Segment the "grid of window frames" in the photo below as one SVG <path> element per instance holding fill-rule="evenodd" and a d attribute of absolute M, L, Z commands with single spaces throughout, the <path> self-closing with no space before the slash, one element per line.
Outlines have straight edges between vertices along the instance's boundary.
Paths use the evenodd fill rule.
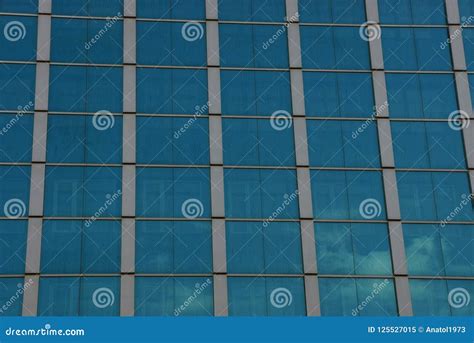
<path fill-rule="evenodd" d="M 364 0 L 296 0 L 298 15 L 288 18 L 285 0 L 216 0 L 218 21 L 208 17 L 205 0 L 137 0 L 135 12 L 127 10 L 127 0 L 51 0 L 49 59 L 37 59 L 44 49 L 39 20 L 42 12 L 37 0 L 0 0 L 0 117 L 0 304 L 5 303 L 22 288 L 37 298 L 36 316 L 118 315 L 129 314 L 140 316 L 214 315 L 249 316 L 357 315 L 366 316 L 394 316 L 404 312 L 397 294 L 397 278 L 405 279 L 413 315 L 474 315 L 474 302 L 455 308 L 450 301 L 452 290 L 461 289 L 474 297 L 474 211 L 470 195 L 474 178 L 469 154 L 473 146 L 451 122 L 449 115 L 461 109 L 454 63 L 449 40 L 446 0 L 377 0 L 386 88 L 375 80 L 373 46 L 361 32 L 368 19 Z M 474 8 L 474 0 L 458 0 L 470 95 L 474 98 Z M 403 249 L 394 250 L 385 171 L 396 173 Z M 213 213 L 216 193 L 212 180 L 215 168 L 222 171 L 224 214 L 223 236 L 216 240 L 215 222 L 223 219 Z M 386 93 L 391 140 L 382 138 L 377 103 L 381 92 Z M 292 66 L 291 24 L 299 28 L 301 68 Z M 31 310 L 21 297 L 0 315 L 22 315 Z M 225 273 L 217 273 L 226 283 L 216 282 L 216 250 L 224 251 Z M 136 33 L 132 62 L 125 51 L 130 22 Z M 44 194 L 40 216 L 32 202 L 38 183 Z M 394 262 L 401 250 L 407 263 L 406 275 L 395 270 Z M 222 162 L 214 162 L 216 132 L 222 136 Z M 45 161 L 37 160 L 38 131 L 44 135 Z M 309 199 L 302 199 L 301 169 L 307 170 Z M 394 166 L 388 168 L 382 160 L 386 149 L 393 149 Z M 37 250 L 38 266 L 32 273 L 26 256 Z M 124 259 L 133 264 L 125 277 L 132 276 L 133 288 L 124 283 Z M 133 201 L 127 198 L 130 166 L 133 170 Z M 306 253 L 313 251 L 316 270 L 308 271 Z M 44 65 L 48 65 L 47 85 L 37 84 Z M 127 147 L 131 127 L 135 136 L 132 160 Z M 294 100 L 303 96 L 305 117 L 300 114 Z M 304 122 L 305 142 L 298 136 L 297 120 Z M 211 97 L 220 98 L 220 111 L 211 110 Z M 131 291 L 132 302 L 121 303 L 121 293 Z M 209 23 L 217 24 L 218 35 L 207 34 Z M 307 148 L 307 163 L 301 163 L 301 143 Z M 46 87 L 47 106 L 36 103 Z M 307 221 L 315 244 L 308 248 Z M 287 115 L 283 128 L 274 115 Z M 209 64 L 212 52 L 220 57 L 218 63 Z M 314 292 L 318 303 L 310 303 L 308 292 Z M 209 69 L 217 69 L 220 89 L 216 90 L 216 76 Z M 37 179 L 38 164 L 44 167 L 44 175 Z M 134 96 L 124 93 L 133 81 Z M 306 205 L 312 209 L 310 218 L 303 209 Z M 293 73 L 303 76 L 298 86 Z M 132 221 L 132 234 L 124 228 Z M 376 213 L 365 211 L 367 202 Z M 127 104 L 136 100 L 132 111 Z M 134 247 L 129 255 L 130 238 Z M 132 65 L 133 78 L 127 73 Z"/>

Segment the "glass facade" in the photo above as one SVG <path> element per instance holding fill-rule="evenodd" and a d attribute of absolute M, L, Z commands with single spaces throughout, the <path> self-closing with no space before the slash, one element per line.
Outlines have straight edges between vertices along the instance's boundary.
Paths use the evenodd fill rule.
<path fill-rule="evenodd" d="M 474 87 L 474 0 L 376 0 L 377 8 L 366 8 L 365 0 L 44 0 L 0 0 L 0 316 L 445 316 L 474 316 L 474 136 L 473 113 Z"/>

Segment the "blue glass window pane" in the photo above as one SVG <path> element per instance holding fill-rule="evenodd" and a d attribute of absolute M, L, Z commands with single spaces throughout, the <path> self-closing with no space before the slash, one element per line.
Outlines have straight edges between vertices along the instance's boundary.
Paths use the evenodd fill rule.
<path fill-rule="evenodd" d="M 0 115 L 0 162 L 30 162 L 32 155 L 33 120 L 33 116 L 29 114 L 23 114 L 23 112 L 19 112 L 16 114 L 4 114 Z"/>
<path fill-rule="evenodd" d="M 373 114 L 374 100 L 371 75 L 363 73 L 332 73 L 304 72 L 304 79 L 305 100 L 306 108 L 306 115 L 310 116 L 333 117 L 368 117 Z"/>
<path fill-rule="evenodd" d="M 205 0 L 163 0 L 159 1 L 153 0 L 141 0 L 137 2 L 137 17 L 142 18 L 174 19 L 195 19 L 193 20 L 205 19 Z"/>
<path fill-rule="evenodd" d="M 83 211 L 84 215 L 91 216 L 99 214 L 104 217 L 120 216 L 122 205 L 121 197 L 122 179 L 122 168 L 118 167 L 86 167 L 84 170 L 84 178 L 83 182 L 84 194 L 84 206 Z"/>
<path fill-rule="evenodd" d="M 453 276 L 469 276 L 474 274 L 474 225 L 447 225 L 444 230 L 440 230 L 442 249 L 443 247 L 444 260 L 447 261 L 445 268 L 446 270 L 446 275 Z"/>
<path fill-rule="evenodd" d="M 22 314 L 23 290 L 27 288 L 25 287 L 28 283 L 24 283 L 24 278 L 1 278 L 0 281 L 0 303 L 3 305 L 0 309 L 0 317 L 5 316 L 21 316 Z M 10 306 L 6 306 L 7 303 Z M 32 285 L 30 284 L 28 287 Z"/>
<path fill-rule="evenodd" d="M 387 70 L 417 70 L 418 66 L 416 52 L 416 48 L 413 29 L 409 28 L 388 28 L 384 27 L 382 37 L 384 61 L 384 65 Z"/>
<path fill-rule="evenodd" d="M 447 284 L 448 294 L 447 298 L 449 304 L 449 299 L 452 299 L 452 304 L 450 304 L 451 316 L 457 316 L 472 317 L 474 314 L 474 305 L 472 301 L 466 302 L 466 294 L 468 294 L 471 300 L 474 293 L 474 284 L 473 280 L 450 280 L 446 280 Z M 459 295 L 464 295 L 464 297 L 459 297 Z"/>
<path fill-rule="evenodd" d="M 369 172 L 347 171 L 346 176 L 349 212 L 351 219 L 371 219 L 378 220 L 386 218 L 385 209 L 383 185 L 382 176 L 380 172 Z"/>
<path fill-rule="evenodd" d="M 122 159 L 122 118 L 118 116 L 113 117 L 113 125 L 105 130 L 99 130 L 94 126 L 95 120 L 100 117 L 71 115 L 49 115 L 48 120 L 48 127 L 47 160 L 50 162 L 66 162 L 113 163 L 120 163 Z"/>
<path fill-rule="evenodd" d="M 293 129 L 290 127 L 280 130 L 272 127 L 274 121 L 268 120 L 240 119 L 223 119 L 224 163 L 230 165 L 245 165 L 249 166 L 262 165 L 287 166 L 295 164 L 294 147 L 294 140 Z"/>
<path fill-rule="evenodd" d="M 80 316 L 120 316 L 120 277 L 81 277 L 80 300 Z"/>
<path fill-rule="evenodd" d="M 365 20 L 365 4 L 363 0 L 300 0 L 299 3 L 300 22 L 323 23 L 363 23 Z"/>
<path fill-rule="evenodd" d="M 119 273 L 121 269 L 120 267 L 121 261 L 121 221 L 96 221 L 89 225 L 87 221 L 83 232 L 82 245 L 82 273 Z"/>
<path fill-rule="evenodd" d="M 115 113 L 121 113 L 123 109 L 123 73 L 122 68 L 104 67 L 87 67 L 87 90 L 85 93 L 87 97 L 86 100 L 86 112 L 93 112 L 105 110 Z"/>
<path fill-rule="evenodd" d="M 397 306 L 393 281 L 386 279 L 357 279 L 356 281 L 358 301 L 358 312 L 360 316 L 397 316 Z M 366 300 L 370 298 L 370 301 Z"/>
<path fill-rule="evenodd" d="M 0 26 L 2 29 L 2 33 L 0 36 L 0 60 L 27 61 L 36 61 L 37 31 L 37 18 L 33 17 L 19 16 L 0 16 Z M 2 6 L 0 2 L 0 13 Z M 20 67 L 24 67 L 22 64 Z"/>
<path fill-rule="evenodd" d="M 157 65 L 190 66 L 201 66 L 206 64 L 206 42 L 205 25 L 196 23 L 193 27 L 189 25 L 185 27 L 186 23 L 143 22 L 137 21 L 137 59 L 139 64 Z M 191 32 L 191 28 L 196 31 L 196 40 L 193 35 L 190 39 L 184 39 L 188 36 L 183 36 L 183 31 L 188 27 Z M 155 44 L 158 40 L 161 44 Z"/>
<path fill-rule="evenodd" d="M 207 72 L 203 70 L 186 70 L 164 69 L 156 69 L 138 68 L 137 73 L 137 111 L 141 113 L 189 114 L 195 113 L 197 107 L 204 106 L 208 103 L 207 80 Z"/>
<path fill-rule="evenodd" d="M 35 73 L 36 67 L 33 65 L 7 64 L 0 64 L 0 82 L 3 86 L 0 93 L 0 110 L 4 110 L 17 111 L 19 107 L 26 107 L 33 108 L 35 97 Z"/>
<path fill-rule="evenodd" d="M 397 172 L 397 182 L 400 202 L 401 214 L 403 219 L 410 220 L 420 220 L 437 219 L 433 189 L 432 177 L 430 173 L 422 172 Z"/>
<path fill-rule="evenodd" d="M 34 14 L 38 12 L 38 0 L 2 0 L 0 3 L 0 12 L 23 13 L 30 13 Z"/>
<path fill-rule="evenodd" d="M 80 0 L 54 0 L 52 10 L 53 14 L 71 15 L 80 16 L 106 16 L 121 15 L 123 12 L 123 0 L 86 0 L 88 1 Z"/>
<path fill-rule="evenodd" d="M 23 274 L 25 271 L 26 246 L 27 238 L 27 232 L 28 222 L 23 220 L 0 220 L 0 274 Z M 0 285 L 2 279 L 0 279 Z"/>
<path fill-rule="evenodd" d="M 384 24 L 445 24 L 446 22 L 445 5 L 443 0 L 380 0 L 379 5 L 380 21 Z"/>
<path fill-rule="evenodd" d="M 26 217 L 28 216 L 28 208 L 30 189 L 30 167 L 20 166 L 0 166 L 0 208 L 3 209 L 0 213 L 0 217 L 3 216 L 11 218 Z"/>
<path fill-rule="evenodd" d="M 440 49 L 440 42 L 444 42 L 448 41 L 448 33 L 446 28 L 432 28 L 426 29 L 418 28 L 413 30 L 416 43 L 416 51 L 418 63 L 418 68 L 421 70 L 452 70 L 451 55 L 450 49 Z"/>
<path fill-rule="evenodd" d="M 80 279 L 77 277 L 42 277 L 40 280 L 38 302 L 38 316 L 77 316 L 79 312 Z"/>
<path fill-rule="evenodd" d="M 474 2 L 471 0 L 458 0 L 459 8 L 460 13 L 462 17 L 462 21 L 466 20 L 467 19 L 471 16 L 474 16 Z"/>
<path fill-rule="evenodd" d="M 448 301 L 446 280 L 425 280 L 411 279 L 409 281 L 413 313 L 416 316 L 450 316 L 450 307 Z"/>
<path fill-rule="evenodd" d="M 335 274 L 348 275 L 354 273 L 354 258 L 352 246 L 351 231 L 350 224 L 346 223 L 315 223 L 315 230 L 318 271 L 322 274 Z"/>
<path fill-rule="evenodd" d="M 172 315 L 175 307 L 174 300 L 174 282 L 173 278 L 155 278 L 135 277 L 135 316 L 168 316 Z"/>
<path fill-rule="evenodd" d="M 233 277 L 228 277 L 228 296 L 229 316 L 266 316 L 266 285 L 264 277 L 255 278 Z"/>
<path fill-rule="evenodd" d="M 462 33 L 464 44 L 465 57 L 468 70 L 474 70 L 474 29 L 470 28 L 465 28 L 462 32 Z"/>
<path fill-rule="evenodd" d="M 264 22 L 281 22 L 284 20 L 286 13 L 284 0 L 242 0 L 238 1 L 232 0 L 218 0 L 219 20 L 257 21 Z"/>
<path fill-rule="evenodd" d="M 356 285 L 354 279 L 319 278 L 319 287 L 321 303 L 321 314 L 324 316 L 348 316 L 353 315 L 352 311 L 357 308 L 358 303 Z"/>
<path fill-rule="evenodd" d="M 207 118 L 197 118 L 198 114 L 194 117 L 189 118 L 153 117 L 137 117 L 137 151 L 137 162 L 149 164 L 195 164 L 200 165 L 209 164 L 209 123 Z"/>
<path fill-rule="evenodd" d="M 314 216 L 317 218 L 349 218 L 348 199 L 346 184 L 346 177 L 344 172 L 326 171 L 317 171 L 313 170 L 311 173 L 312 194 L 318 194 L 318 196 L 312 197 L 313 203 Z"/>
<path fill-rule="evenodd" d="M 196 221 L 192 222 L 138 221 L 136 224 L 136 233 L 137 245 L 141 248 L 136 250 L 136 270 L 140 273 L 209 273 L 212 269 L 211 227 L 210 222 L 206 222 Z"/>
<path fill-rule="evenodd" d="M 210 217 L 210 178 L 208 169 L 192 168 L 187 169 L 173 168 L 139 168 L 137 171 L 137 216 L 156 217 L 168 218 L 173 217 L 181 218 L 187 216 L 192 216 L 197 215 L 205 218 Z M 191 210 L 194 208 L 200 209 L 195 213 Z"/>

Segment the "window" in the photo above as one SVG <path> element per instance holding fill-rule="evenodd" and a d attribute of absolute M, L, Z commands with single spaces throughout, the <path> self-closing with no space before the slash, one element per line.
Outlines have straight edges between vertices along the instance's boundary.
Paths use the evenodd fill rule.
<path fill-rule="evenodd" d="M 222 20 L 247 21 L 268 22 L 280 22 L 284 21 L 286 14 L 285 0 L 242 0 L 238 1 L 232 0 L 218 0 L 219 19 Z"/>
<path fill-rule="evenodd" d="M 298 200 L 296 184 L 296 172 L 292 170 L 252 169 L 224 169 L 225 189 L 225 196 L 226 216 L 233 218 L 267 218 L 271 216 L 281 218 L 298 218 L 299 213 L 298 208 Z"/>
<path fill-rule="evenodd" d="M 386 218 L 382 180 L 381 172 L 350 171 L 333 171 L 311 170 L 312 194 L 317 195 L 312 197 L 313 203 L 314 217 L 324 219 L 365 219 L 382 220 Z"/>
<path fill-rule="evenodd" d="M 19 13 L 30 13 L 34 14 L 38 12 L 38 0 L 24 0 L 20 1 L 16 0 L 3 0 L 0 4 L 0 12 Z"/>
<path fill-rule="evenodd" d="M 380 22 L 383 24 L 434 24 L 446 24 L 446 17 L 445 0 L 379 0 L 379 6 Z"/>
<path fill-rule="evenodd" d="M 202 66 L 207 65 L 206 52 L 205 24 L 195 23 L 193 27 L 186 23 L 149 22 L 141 21 L 137 21 L 137 63 L 145 65 L 186 66 Z M 196 37 L 192 36 L 192 39 L 186 39 L 187 36 L 183 34 L 187 27 L 192 28 L 196 30 Z"/>
<path fill-rule="evenodd" d="M 328 223 L 315 223 L 315 230 L 318 271 L 321 274 L 346 275 L 392 275 L 391 261 L 389 249 L 388 230 L 385 224 Z"/>
<path fill-rule="evenodd" d="M 71 19 L 53 18 L 51 32 L 51 60 L 58 62 L 93 63 L 121 64 L 123 59 L 123 21 L 117 19 L 99 20 Z"/>
<path fill-rule="evenodd" d="M 392 280 L 384 279 L 372 279 L 374 278 L 360 279 L 319 278 L 319 287 L 321 303 L 321 314 L 324 316 L 397 316 L 397 309 L 394 286 Z"/>
<path fill-rule="evenodd" d="M 306 314 L 303 279 L 301 278 L 291 278 L 263 277 L 254 278 L 248 277 L 228 277 L 228 290 L 229 316 L 305 316 Z"/>
<path fill-rule="evenodd" d="M 207 221 L 136 221 L 136 238 L 137 242 L 136 257 L 136 272 L 141 273 L 185 273 L 192 274 L 212 272 L 212 234 L 211 223 Z"/>
<path fill-rule="evenodd" d="M 13 278 L 10 277 L 6 278 L 0 278 L 0 289 L 2 290 L 0 293 L 0 304 L 12 304 L 9 306 L 3 306 L 0 312 L 0 316 L 21 316 L 22 312 L 23 292 L 19 292 L 24 286 L 24 278 Z M 17 294 L 19 296 L 17 300 L 12 302 L 10 300 L 12 296 Z"/>
<path fill-rule="evenodd" d="M 199 168 L 137 168 L 136 175 L 136 196 L 137 216 L 145 217 L 176 218 L 194 218 L 198 217 L 209 218 L 211 215 L 210 196 L 210 180 L 209 169 Z"/>
<path fill-rule="evenodd" d="M 462 33 L 464 42 L 465 60 L 466 58 L 467 68 L 469 70 L 474 70 L 474 29 L 472 28 L 464 28 Z"/>
<path fill-rule="evenodd" d="M 451 62 L 450 49 L 440 49 L 440 43 L 448 41 L 448 34 L 446 28 L 392 28 L 384 27 L 382 36 L 384 61 L 385 68 L 388 70 L 451 70 L 452 66 Z"/>
<path fill-rule="evenodd" d="M 123 109 L 122 102 L 123 77 L 122 68 L 108 67 L 98 67 L 58 66 L 52 65 L 50 69 L 49 104 L 49 111 L 82 112 L 93 113 L 99 111 L 109 111 L 115 113 L 121 113 Z"/>
<path fill-rule="evenodd" d="M 380 167 L 380 162 L 377 131 L 377 124 L 373 121 L 369 123 L 360 121 L 353 121 L 307 120 L 307 131 L 310 165 L 318 167 L 370 167 L 375 168 Z"/>
<path fill-rule="evenodd" d="M 466 169 L 464 157 L 464 146 L 461 131 L 452 130 L 447 122 L 398 122 L 393 121 L 391 124 L 393 144 L 396 162 L 396 166 L 400 168 L 413 168 Z"/>
<path fill-rule="evenodd" d="M 30 167 L 22 166 L 0 166 L 0 209 L 4 209 L 0 213 L 0 217 L 28 217 L 28 208 L 30 188 Z"/>
<path fill-rule="evenodd" d="M 137 2 L 137 17 L 142 18 L 167 19 L 189 19 L 200 20 L 205 19 L 205 0 L 162 0 L 158 1 L 154 0 L 141 0 Z"/>
<path fill-rule="evenodd" d="M 409 220 L 444 220 L 449 217 L 454 221 L 470 221 L 474 220 L 474 209 L 471 201 L 467 198 L 470 193 L 469 183 L 467 174 L 463 173 L 429 172 L 397 172 L 397 180 L 401 211 L 402 219 Z M 456 214 L 453 218 L 452 211 L 456 211 Z"/>
<path fill-rule="evenodd" d="M 474 16 L 474 2 L 471 0 L 458 0 L 460 13 L 462 17 L 467 18 L 471 17 L 469 16 Z"/>
<path fill-rule="evenodd" d="M 195 113 L 196 108 L 201 108 L 208 103 L 207 74 L 206 70 L 172 69 L 161 69 L 137 68 L 137 112 L 142 113 L 186 114 L 190 114 Z M 207 109 L 201 114 L 207 114 Z"/>
<path fill-rule="evenodd" d="M 9 64 L 0 64 L 0 110 L 18 111 L 18 108 L 23 108 L 27 106 L 32 109 L 34 107 L 35 93 L 35 79 L 36 67 L 33 65 Z"/>
<path fill-rule="evenodd" d="M 0 114 L 0 162 L 31 162 L 32 154 L 33 122 L 33 115 L 20 112 L 16 114 Z"/>
<path fill-rule="evenodd" d="M 459 300 L 463 301 L 463 297 L 474 294 L 474 282 L 471 280 L 430 280 L 413 279 L 409 282 L 412 301 L 413 312 L 415 316 L 470 316 L 474 315 L 474 303 L 467 301 L 464 306 L 458 306 Z"/>
<path fill-rule="evenodd" d="M 413 224 L 404 224 L 403 227 L 405 245 L 409 271 L 409 275 L 437 275 L 460 276 L 471 276 L 474 272 L 474 266 L 472 262 L 474 259 L 474 226 L 470 225 L 447 225 L 443 226 L 435 225 Z"/>
<path fill-rule="evenodd" d="M 42 235 L 41 258 L 41 272 L 48 274 L 78 274 L 82 273 L 89 274 L 119 273 L 121 269 L 120 267 L 121 241 L 121 225 L 120 221 L 82 221 L 76 220 L 72 221 L 68 220 L 48 220 L 43 223 Z"/>
<path fill-rule="evenodd" d="M 302 273 L 301 239 L 300 234 L 300 228 L 298 223 L 282 222 L 226 222 L 227 262 L 227 266 L 229 273 L 254 274 L 261 274 L 265 273 L 274 274 L 293 274 Z"/>
<path fill-rule="evenodd" d="M 105 17 L 117 15 L 117 16 L 121 16 L 124 11 L 123 6 L 124 0 L 54 0 L 52 6 L 52 13 L 54 14 L 78 16 L 101 16 Z"/>
<path fill-rule="evenodd" d="M 304 72 L 304 87 L 306 110 L 306 116 L 331 117 L 368 117 L 372 115 L 374 111 L 374 99 L 371 74 L 365 73 L 334 73 Z"/>
<path fill-rule="evenodd" d="M 220 54 L 221 64 L 223 67 L 270 68 L 288 68 L 289 64 L 288 59 L 288 43 L 286 27 L 271 25 L 257 25 L 219 24 Z"/>
<path fill-rule="evenodd" d="M 213 316 L 213 289 L 212 278 L 196 277 L 135 277 L 135 316 Z"/>
<path fill-rule="evenodd" d="M 151 117 L 137 116 L 137 162 L 146 164 L 203 165 L 209 164 L 209 123 L 207 118 L 198 118 L 199 114 L 192 117 L 181 118 L 171 117 Z"/>
<path fill-rule="evenodd" d="M 364 0 L 340 0 L 336 1 L 330 0 L 299 0 L 299 11 L 301 18 L 300 17 L 301 22 L 320 23 L 352 23 L 356 24 L 363 23 L 366 17 L 365 12 L 365 5 Z"/>
<path fill-rule="evenodd" d="M 221 73 L 221 84 L 222 114 L 227 115 L 270 115 L 278 111 L 285 111 L 291 114 L 291 97 L 289 72 L 263 71 L 239 71 L 223 70 Z"/>
<path fill-rule="evenodd" d="M 104 164 L 121 163 L 122 159 L 122 116 L 107 117 L 110 121 L 107 129 L 105 130 L 99 125 L 100 115 L 89 116 L 69 115 L 48 115 L 47 156 L 47 161 L 64 163 L 68 162 L 79 163 L 99 163 Z"/>
<path fill-rule="evenodd" d="M 40 280 L 38 302 L 38 316 L 118 316 L 120 312 L 120 277 L 42 277 Z"/>
<path fill-rule="evenodd" d="M 302 62 L 304 68 L 321 69 L 349 69 L 366 70 L 370 69 L 369 48 L 368 43 L 360 37 L 359 27 L 334 27 L 312 26 L 301 26 L 300 30 L 301 34 L 301 40 Z"/>
<path fill-rule="evenodd" d="M 0 60 L 23 61 L 36 61 L 37 35 L 37 17 L 15 16 L 0 16 L 0 26 L 2 34 L 0 36 Z M 2 5 L 0 2 L 0 12 L 2 12 Z M 23 65 L 19 65 L 19 67 L 23 67 Z"/>
<path fill-rule="evenodd" d="M 275 124 L 273 120 L 241 119 L 223 119 L 222 125 L 224 149 L 224 163 L 228 165 L 236 165 L 259 166 L 259 165 L 288 166 L 295 165 L 295 153 L 293 128 L 289 127 L 281 130 L 279 127 L 274 128 Z"/>
<path fill-rule="evenodd" d="M 452 75 L 430 74 L 394 74 L 386 73 L 386 79 L 390 117 L 399 118 L 427 118 L 444 119 L 449 117 L 449 114 L 458 109 L 456 97 L 455 81 Z"/>
<path fill-rule="evenodd" d="M 121 212 L 121 190 L 122 184 L 121 175 L 122 171 L 120 167 L 78 167 L 46 166 L 45 183 L 45 191 L 44 212 L 45 216 L 69 216 L 73 217 L 84 216 L 92 216 L 103 217 L 120 216 Z"/>
<path fill-rule="evenodd" d="M 23 274 L 25 270 L 26 247 L 28 222 L 25 220 L 0 220 L 0 274 Z M 0 288 L 2 282 L 3 278 L 0 278 Z"/>

